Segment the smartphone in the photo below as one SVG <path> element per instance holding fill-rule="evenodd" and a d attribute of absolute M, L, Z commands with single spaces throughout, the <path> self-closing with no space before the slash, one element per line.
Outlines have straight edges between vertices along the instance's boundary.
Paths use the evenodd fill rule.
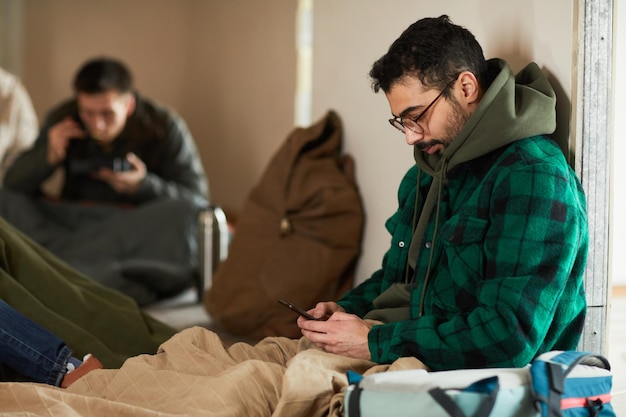
<path fill-rule="evenodd" d="M 278 301 L 279 303 L 295 312 L 309 320 L 324 320 L 321 318 L 317 318 L 313 316 L 308 313 L 303 309 L 286 300 L 279 298 Z"/>
<path fill-rule="evenodd" d="M 78 175 L 85 175 L 99 169 L 99 168 L 106 167 L 115 172 L 123 172 L 132 170 L 132 167 L 127 159 L 123 157 L 95 157 L 83 158 L 73 157 L 67 159 L 68 170 L 71 174 Z"/>

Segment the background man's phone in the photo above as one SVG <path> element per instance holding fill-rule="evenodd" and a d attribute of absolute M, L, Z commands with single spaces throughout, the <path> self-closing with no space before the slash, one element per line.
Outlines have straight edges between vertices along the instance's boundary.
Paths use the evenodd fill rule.
<path fill-rule="evenodd" d="M 70 146 L 73 150 L 68 150 L 68 161 L 67 168 L 70 173 L 76 175 L 86 175 L 99 169 L 105 167 L 110 169 L 115 172 L 122 172 L 131 171 L 133 168 L 128 160 L 123 156 L 83 156 L 86 155 L 93 155 L 87 150 L 100 147 L 90 135 L 82 139 L 72 139 Z M 83 131 L 88 132 L 84 123 L 77 113 L 71 116 Z"/>
<path fill-rule="evenodd" d="M 310 320 L 325 320 L 322 318 L 317 318 L 313 316 L 308 313 L 303 309 L 286 300 L 279 298 L 278 301 L 279 303 L 295 312 L 304 317 Z"/>
<path fill-rule="evenodd" d="M 116 172 L 123 172 L 132 170 L 132 167 L 127 159 L 123 157 L 90 157 L 92 158 L 80 159 L 71 159 L 68 163 L 68 169 L 71 174 L 84 175 L 97 170 L 102 167 L 106 167 Z"/>

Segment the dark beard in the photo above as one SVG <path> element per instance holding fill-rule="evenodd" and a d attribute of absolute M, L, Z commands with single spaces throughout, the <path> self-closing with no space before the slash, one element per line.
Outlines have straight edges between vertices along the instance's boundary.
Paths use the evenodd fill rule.
<path fill-rule="evenodd" d="M 448 121 L 445 130 L 446 137 L 442 141 L 446 147 L 455 139 L 469 118 L 470 114 L 465 113 L 453 95 L 450 100 L 452 111 L 448 118 Z"/>
<path fill-rule="evenodd" d="M 428 141 L 424 141 L 414 144 L 421 151 L 436 145 L 443 145 L 444 149 L 448 147 L 450 143 L 454 140 L 469 118 L 469 115 L 465 113 L 454 97 L 452 95 L 449 100 L 451 107 L 451 111 L 446 121 L 446 125 L 444 129 L 444 137 L 439 139 L 432 139 Z"/>
<path fill-rule="evenodd" d="M 419 142 L 414 145 L 421 151 L 425 151 L 424 150 L 433 146 L 441 144 L 445 146 L 447 146 L 447 142 L 444 141 L 439 139 L 431 139 L 433 140 Z"/>

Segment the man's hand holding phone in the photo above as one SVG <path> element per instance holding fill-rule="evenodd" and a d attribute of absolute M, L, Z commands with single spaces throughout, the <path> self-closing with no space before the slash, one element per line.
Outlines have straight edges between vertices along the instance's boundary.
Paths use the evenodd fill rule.
<path fill-rule="evenodd" d="M 101 168 L 91 174 L 92 177 L 108 183 L 116 192 L 123 194 L 132 194 L 136 192 L 147 174 L 147 167 L 143 161 L 133 153 L 126 154 L 126 159 L 129 164 L 131 169 L 119 172 L 108 168 Z"/>
<path fill-rule="evenodd" d="M 47 160 L 50 166 L 55 166 L 65 160 L 67 152 L 67 148 L 71 139 L 83 139 L 87 137 L 86 131 L 82 128 L 80 124 L 70 116 L 69 116 L 52 126 L 48 131 L 48 145 Z"/>
<path fill-rule="evenodd" d="M 371 356 L 369 351 L 368 336 L 371 327 L 381 323 L 368 320 L 364 320 L 353 314 L 346 313 L 344 309 L 335 302 L 321 302 L 307 312 L 314 317 L 324 317 L 324 320 L 308 320 L 301 316 L 297 321 L 303 335 L 324 351 L 348 357 L 371 360 Z"/>
<path fill-rule="evenodd" d="M 319 316 L 321 317 L 316 317 L 311 314 L 302 308 L 297 306 L 291 302 L 281 298 L 279 298 L 278 301 L 280 304 L 288 308 L 297 313 L 301 316 L 308 320 L 325 320 L 329 317 Z"/>

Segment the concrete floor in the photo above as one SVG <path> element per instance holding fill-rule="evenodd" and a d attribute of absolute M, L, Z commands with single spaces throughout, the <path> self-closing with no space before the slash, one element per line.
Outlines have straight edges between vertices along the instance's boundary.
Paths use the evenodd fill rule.
<path fill-rule="evenodd" d="M 227 345 L 237 341 L 248 341 L 244 338 L 235 336 L 228 333 L 221 329 L 219 325 L 212 321 L 210 316 L 206 312 L 203 305 L 197 302 L 197 293 L 195 289 L 191 289 L 178 296 L 150 306 L 144 309 L 145 312 L 179 330 L 190 327 L 197 326 L 203 327 L 212 330 L 221 335 L 222 339 Z"/>

